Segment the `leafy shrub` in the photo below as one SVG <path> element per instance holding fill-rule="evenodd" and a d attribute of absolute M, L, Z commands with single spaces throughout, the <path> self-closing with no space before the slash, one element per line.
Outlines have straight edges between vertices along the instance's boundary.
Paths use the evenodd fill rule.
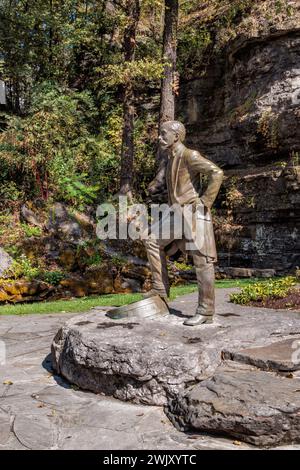
<path fill-rule="evenodd" d="M 244 305 L 248 304 L 253 301 L 262 301 L 268 298 L 283 298 L 287 296 L 293 287 L 296 283 L 296 279 L 292 276 L 288 276 L 283 278 L 274 280 L 268 280 L 258 283 L 246 286 L 242 288 L 240 293 L 231 294 L 230 299 L 231 302 L 239 304 Z"/>
<path fill-rule="evenodd" d="M 192 269 L 192 266 L 191 265 L 187 265 L 186 263 L 175 261 L 174 264 L 177 269 L 181 271 L 188 271 Z"/>
<path fill-rule="evenodd" d="M 22 195 L 22 193 L 18 188 L 15 182 L 13 181 L 2 181 L 0 187 L 0 199 L 1 205 L 3 205 L 7 202 L 13 201 L 17 201 Z"/>
<path fill-rule="evenodd" d="M 28 238 L 33 237 L 37 237 L 41 236 L 42 232 L 41 228 L 36 226 L 32 226 L 25 223 L 22 223 L 21 226 L 24 232 L 24 233 Z"/>
<path fill-rule="evenodd" d="M 59 271 L 46 271 L 42 273 L 41 278 L 43 280 L 49 284 L 54 285 L 58 285 L 62 279 L 63 280 L 65 278 L 65 274 L 63 272 Z"/>
<path fill-rule="evenodd" d="M 47 83 L 43 83 L 35 88 L 32 98 L 32 104 L 27 117 L 13 116 L 9 118 L 7 128 L 0 136 L 0 164 L 8 168 L 11 176 L 21 188 L 25 189 L 26 194 L 39 195 L 46 199 L 51 195 L 64 199 L 70 200 L 70 185 L 66 185 L 66 174 L 74 184 L 80 186 L 77 193 L 71 197 L 81 195 L 84 191 L 89 194 L 89 186 L 93 185 L 92 178 L 83 181 L 85 174 L 89 172 L 91 167 L 91 159 L 98 155 L 97 149 L 98 145 L 94 127 L 97 115 L 97 110 L 89 93 L 85 92 L 76 92 Z"/>
<path fill-rule="evenodd" d="M 134 185 L 136 196 L 141 196 L 146 190 L 155 173 L 155 152 L 157 133 L 157 124 L 154 116 L 149 116 L 145 112 L 143 116 L 135 121 L 134 141 L 135 143 L 134 177 Z"/>
<path fill-rule="evenodd" d="M 199 67 L 201 64 L 205 53 L 212 41 L 211 33 L 206 26 L 196 28 L 192 25 L 190 26 L 186 26 L 179 36 L 178 53 L 178 65 L 179 69 L 182 73 L 186 73 L 187 69 Z"/>
<path fill-rule="evenodd" d="M 88 266 L 94 266 L 101 265 L 102 261 L 103 263 L 103 259 L 101 255 L 102 254 L 96 253 L 92 255 L 86 260 L 86 262 Z"/>
<path fill-rule="evenodd" d="M 120 255 L 114 255 L 111 257 L 111 261 L 113 265 L 117 267 L 121 267 L 125 265 L 127 262 L 126 258 L 125 258 Z"/>
<path fill-rule="evenodd" d="M 83 210 L 85 204 L 89 204 L 93 202 L 97 198 L 97 194 L 99 189 L 99 185 L 91 185 L 85 184 L 86 178 L 87 175 L 83 174 L 84 175 L 74 175 L 71 177 L 64 177 L 60 180 L 63 190 L 61 190 L 61 196 L 65 201 L 70 202 L 79 209 Z"/>
<path fill-rule="evenodd" d="M 29 280 L 36 279 L 40 274 L 40 269 L 36 267 L 32 266 L 31 262 L 25 255 L 21 255 L 18 259 L 13 260 L 12 264 L 4 273 L 6 277 L 13 279 L 24 278 Z"/>
<path fill-rule="evenodd" d="M 13 222 L 13 217 L 11 213 L 8 213 L 1 210 L 0 217 L 0 236 L 1 236 L 7 233 L 5 232 L 8 230 L 12 231 L 11 230 Z"/>

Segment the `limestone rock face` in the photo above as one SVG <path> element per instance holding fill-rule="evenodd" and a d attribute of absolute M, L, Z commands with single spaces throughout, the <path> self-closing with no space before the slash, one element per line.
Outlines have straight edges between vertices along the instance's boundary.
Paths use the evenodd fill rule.
<path fill-rule="evenodd" d="M 167 413 L 170 419 L 181 429 L 216 433 L 230 436 L 258 446 L 266 446 L 282 444 L 288 442 L 300 442 L 300 396 L 295 381 L 290 379 L 277 376 L 271 373 L 259 370 L 247 365 L 240 365 L 227 363 L 218 368 L 211 379 L 205 380 L 176 398 L 169 406 Z"/>
<path fill-rule="evenodd" d="M 245 167 L 252 163 L 261 164 L 289 155 L 290 151 L 299 149 L 299 88 L 300 72 L 298 67 L 300 35 L 298 28 L 284 28 L 280 31 L 271 32 L 263 37 L 236 38 L 219 56 L 214 56 L 202 77 L 195 77 L 181 84 L 181 94 L 179 98 L 179 104 L 188 128 L 187 137 L 189 144 L 201 149 L 211 158 L 226 167 Z"/>
<path fill-rule="evenodd" d="M 299 228 L 300 224 L 300 191 L 288 188 L 286 176 L 290 172 L 289 168 L 282 169 L 269 166 L 268 167 L 244 170 L 237 170 L 228 172 L 223 188 L 224 193 L 233 197 L 231 205 L 232 219 L 227 235 L 224 235 L 224 221 L 222 217 L 223 211 L 220 212 L 221 219 L 216 218 L 216 236 L 219 246 L 219 259 L 221 264 L 226 265 L 229 261 L 232 266 L 250 268 L 274 269 L 278 275 L 293 271 L 300 262 Z"/>
<path fill-rule="evenodd" d="M 300 263 L 299 229 L 300 225 L 300 163 L 299 159 L 300 145 L 300 78 L 299 59 L 300 42 L 299 19 L 300 13 L 299 2 L 293 2 L 293 14 L 286 24 L 274 25 L 261 34 L 247 32 L 248 37 L 237 36 L 220 54 L 214 54 L 201 77 L 196 71 L 186 82 L 182 79 L 178 106 L 187 128 L 187 144 L 201 152 L 224 169 L 226 178 L 219 195 L 218 214 L 223 217 L 228 206 L 232 216 L 227 237 L 223 236 L 227 222 L 222 218 L 216 237 L 220 266 L 275 269 L 279 274 L 293 271 Z"/>

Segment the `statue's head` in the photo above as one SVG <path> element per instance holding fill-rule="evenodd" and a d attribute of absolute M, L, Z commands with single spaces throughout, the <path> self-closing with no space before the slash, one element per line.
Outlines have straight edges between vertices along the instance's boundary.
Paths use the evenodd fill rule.
<path fill-rule="evenodd" d="M 162 124 L 159 139 L 160 146 L 164 149 L 171 148 L 177 141 L 183 142 L 185 138 L 186 132 L 184 125 L 178 121 L 167 121 Z"/>

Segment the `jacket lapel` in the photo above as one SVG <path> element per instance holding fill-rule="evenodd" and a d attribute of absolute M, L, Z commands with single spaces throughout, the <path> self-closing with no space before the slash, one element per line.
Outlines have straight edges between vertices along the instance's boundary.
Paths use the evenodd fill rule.
<path fill-rule="evenodd" d="M 179 170 L 181 159 L 182 158 L 184 153 L 185 148 L 184 144 L 178 148 L 178 149 L 176 153 L 174 153 L 171 178 L 172 178 L 172 184 L 174 192 L 174 196 L 176 203 L 177 201 L 177 186 Z"/>

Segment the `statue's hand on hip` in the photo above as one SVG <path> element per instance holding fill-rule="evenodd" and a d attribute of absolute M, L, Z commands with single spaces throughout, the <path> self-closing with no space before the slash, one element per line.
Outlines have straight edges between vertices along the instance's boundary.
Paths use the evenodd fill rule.
<path fill-rule="evenodd" d="M 209 221 L 211 220 L 210 210 L 200 197 L 197 197 L 194 203 L 194 213 L 196 214 L 196 218 L 199 219 Z"/>
<path fill-rule="evenodd" d="M 196 207 L 199 206 L 204 206 L 205 209 L 209 209 L 212 207 L 206 202 L 207 201 L 201 198 L 202 197 L 197 197 L 195 201 L 195 205 Z"/>

